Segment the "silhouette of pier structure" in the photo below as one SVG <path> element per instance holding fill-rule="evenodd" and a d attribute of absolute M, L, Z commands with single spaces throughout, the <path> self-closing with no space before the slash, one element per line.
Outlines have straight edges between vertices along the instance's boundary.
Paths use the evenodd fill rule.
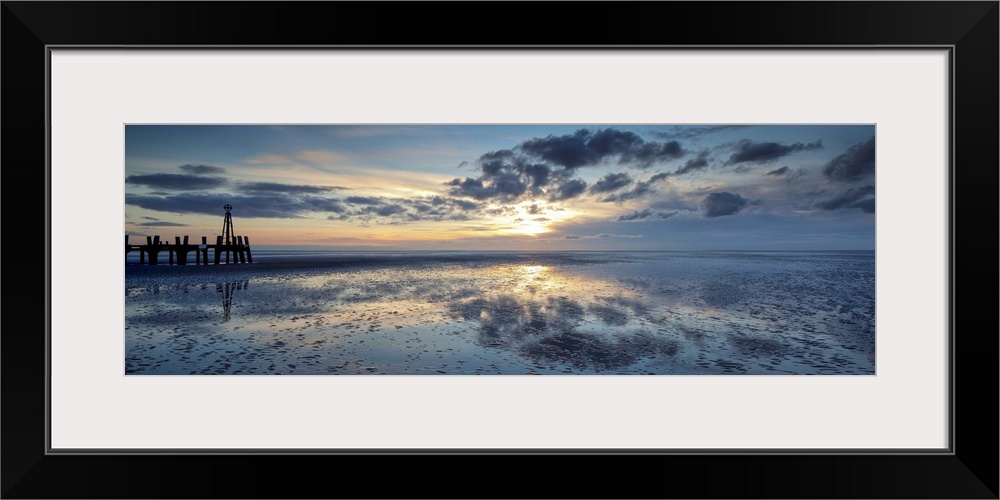
<path fill-rule="evenodd" d="M 161 263 L 159 254 L 167 252 L 167 265 L 189 265 L 189 254 L 194 251 L 194 264 L 199 265 L 209 265 L 209 252 L 214 250 L 214 265 L 222 264 L 224 255 L 224 264 L 234 263 L 253 263 L 248 236 L 234 235 L 231 213 L 232 206 L 227 204 L 223 207 L 225 211 L 223 233 L 217 236 L 215 244 L 209 244 L 206 237 L 202 235 L 200 244 L 189 243 L 189 236 L 183 236 L 183 242 L 180 236 L 176 236 L 173 244 L 165 240 L 161 240 L 159 235 L 153 236 L 146 236 L 146 245 L 134 245 L 129 243 L 129 235 L 125 234 L 125 254 L 127 263 L 129 253 L 133 251 L 139 251 L 139 265 L 157 265 Z"/>

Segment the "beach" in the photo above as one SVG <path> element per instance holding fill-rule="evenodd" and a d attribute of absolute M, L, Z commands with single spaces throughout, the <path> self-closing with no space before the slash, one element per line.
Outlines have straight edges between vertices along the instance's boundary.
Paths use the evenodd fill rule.
<path fill-rule="evenodd" d="M 367 254 L 254 250 L 254 264 L 160 266 L 125 265 L 125 374 L 130 375 L 492 375 L 741 374 L 772 375 L 875 374 L 875 252 L 751 252 L 375 253 Z"/>

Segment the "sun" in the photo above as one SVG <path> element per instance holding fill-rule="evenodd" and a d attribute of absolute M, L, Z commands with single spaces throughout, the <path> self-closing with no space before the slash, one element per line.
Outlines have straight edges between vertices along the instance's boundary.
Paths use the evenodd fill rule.
<path fill-rule="evenodd" d="M 530 235 L 534 235 L 546 233 L 553 230 L 545 224 L 547 223 L 533 220 L 525 220 L 515 224 L 515 225 L 506 231 L 511 234 Z"/>
<path fill-rule="evenodd" d="M 537 235 L 557 230 L 554 225 L 573 218 L 580 213 L 559 204 L 548 203 L 543 200 L 528 200 L 513 206 L 502 207 L 502 214 L 494 218 L 494 222 L 501 233 L 517 235 Z M 501 207 L 490 207 L 495 210 Z"/>

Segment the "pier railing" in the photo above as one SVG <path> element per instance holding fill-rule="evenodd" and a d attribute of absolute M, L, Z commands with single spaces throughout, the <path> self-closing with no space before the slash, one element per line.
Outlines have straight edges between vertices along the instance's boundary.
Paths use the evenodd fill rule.
<path fill-rule="evenodd" d="M 125 235 L 125 258 L 128 263 L 128 254 L 133 251 L 139 251 L 139 265 L 156 265 L 160 263 L 160 253 L 167 252 L 168 265 L 189 265 L 189 253 L 194 252 L 196 265 L 209 265 L 209 251 L 214 250 L 214 265 L 223 263 L 228 264 L 232 255 L 232 263 L 252 263 L 252 256 L 248 236 L 235 236 L 228 244 L 224 243 L 222 236 L 217 236 L 215 244 L 207 244 L 207 237 L 201 236 L 201 244 L 189 244 L 189 237 L 176 236 L 173 244 L 165 240 L 161 240 L 159 235 L 153 236 L 146 236 L 146 245 L 134 245 L 129 243 L 129 235 Z"/>

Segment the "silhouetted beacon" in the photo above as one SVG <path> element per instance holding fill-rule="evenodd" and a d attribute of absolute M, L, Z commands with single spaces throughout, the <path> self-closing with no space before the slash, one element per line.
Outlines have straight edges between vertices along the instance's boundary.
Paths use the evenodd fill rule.
<path fill-rule="evenodd" d="M 175 243 L 172 245 L 165 240 L 161 242 L 160 236 L 146 236 L 146 245 L 129 245 L 129 236 L 125 234 L 125 244 L 126 264 L 128 253 L 134 250 L 139 251 L 139 264 L 157 265 L 160 252 L 164 251 L 168 252 L 168 264 L 173 265 L 175 261 L 179 265 L 188 265 L 188 253 L 195 251 L 195 265 L 207 265 L 209 250 L 214 250 L 214 264 L 220 264 L 223 252 L 225 256 L 225 263 L 229 265 L 232 255 L 232 263 L 252 263 L 252 257 L 248 237 L 234 234 L 231 212 L 233 207 L 227 203 L 223 208 L 225 211 L 222 235 L 217 236 L 215 245 L 208 244 L 205 236 L 201 236 L 201 244 L 189 244 L 189 237 L 184 235 L 182 243 L 180 236 L 175 236 Z"/>

